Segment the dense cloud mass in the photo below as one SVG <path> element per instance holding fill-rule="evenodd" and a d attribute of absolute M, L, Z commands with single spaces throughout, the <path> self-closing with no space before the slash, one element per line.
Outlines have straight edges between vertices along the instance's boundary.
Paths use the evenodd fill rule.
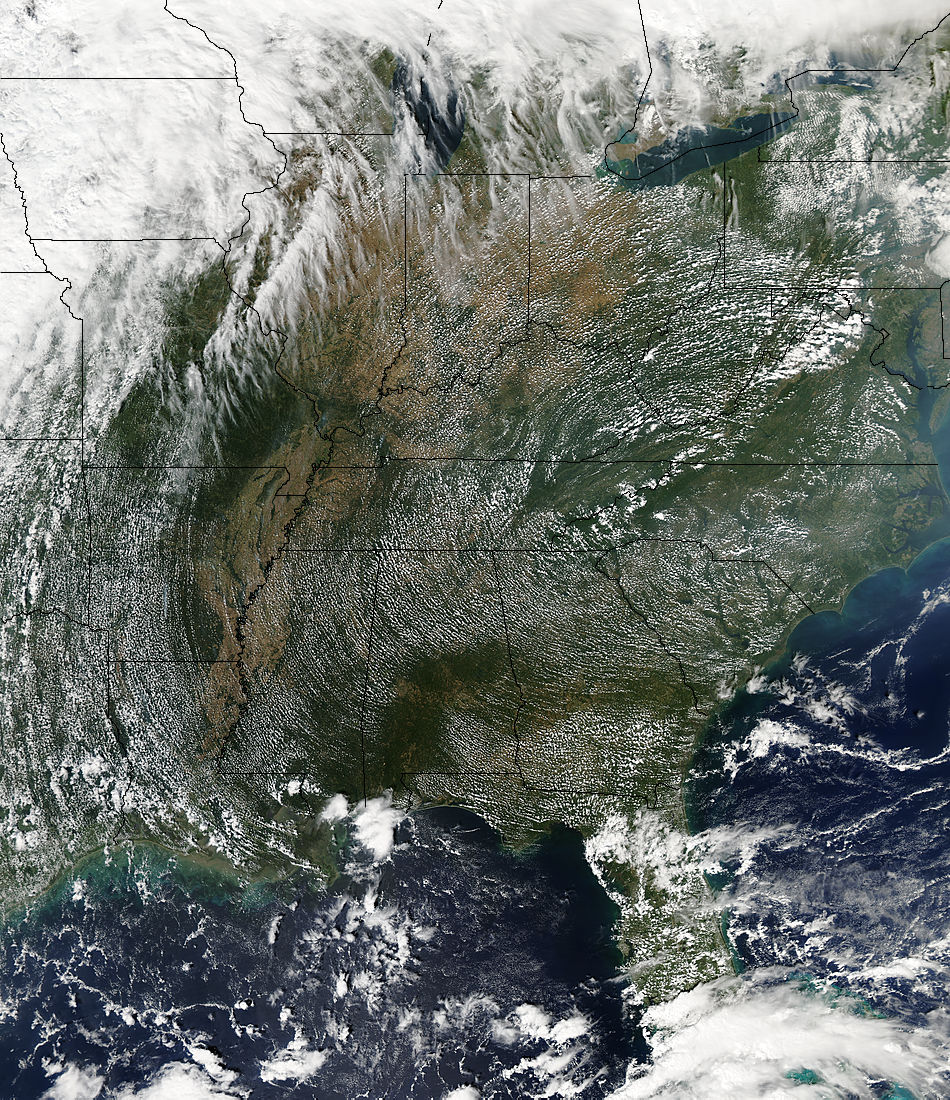
<path fill-rule="evenodd" d="M 946 1088 L 945 911 L 928 910 L 927 965 L 869 947 L 861 966 L 891 985 L 859 984 L 847 921 L 822 910 L 798 955 L 791 890 L 738 978 L 728 906 L 752 924 L 766 908 L 765 854 L 794 852 L 795 814 L 688 822 L 680 785 L 698 742 L 726 700 L 774 690 L 786 712 L 762 718 L 712 769 L 714 788 L 783 757 L 868 759 L 901 771 L 903 749 L 848 750 L 867 714 L 845 691 L 811 694 L 765 672 L 801 616 L 836 608 L 868 572 L 907 565 L 947 528 L 940 427 L 946 414 L 945 278 L 950 276 L 950 177 L 945 170 L 950 76 L 939 2 L 468 2 L 36 0 L 0 12 L 0 770 L 0 906 L 17 913 L 91 852 L 129 854 L 130 897 L 147 915 L 165 911 L 134 866 L 140 842 L 192 855 L 247 885 L 306 876 L 319 899 L 308 926 L 293 905 L 253 932 L 263 954 L 299 931 L 264 1030 L 256 1032 L 250 995 L 219 1004 L 188 987 L 187 1005 L 107 998 L 84 970 L 84 914 L 100 914 L 77 876 L 65 962 L 51 980 L 66 1015 L 43 1020 L 29 1070 L 49 1100 L 319 1096 L 341 1064 L 340 1097 L 360 1095 L 377 1049 L 394 1051 L 404 1076 L 384 1095 L 450 1098 L 720 1096 L 940 1097 Z M 135 1032 L 153 1059 L 148 1079 L 68 1047 L 84 981 L 108 1028 Z M 458 802 L 481 813 L 520 854 L 442 836 L 413 811 L 436 802 Z M 236 1069 L 186 1014 L 212 1005 L 252 1054 Z M 546 877 L 552 821 L 567 823 L 583 889 Z M 609 926 L 625 961 L 571 972 L 563 957 L 597 954 L 576 915 L 586 905 L 598 937 Z M 45 995 L 44 933 L 10 947 L 10 972 L 33 965 L 38 1020 Z M 301 1022 L 281 1000 L 294 982 L 332 1007 Z M 501 943 L 491 900 L 505 889 L 523 938 Z M 889 995 L 927 973 L 927 1009 L 906 1013 Z M 848 666 L 873 686 L 883 674 L 868 646 Z M 849 835 L 850 820 L 808 839 L 809 850 Z M 894 725 L 916 712 L 889 699 L 879 710 Z M 931 833 L 918 840 L 935 868 L 946 861 Z M 247 932 L 223 922 L 221 957 Z M 640 169 L 679 164 L 641 188 Z M 352 1004 L 368 1031 L 350 1045 Z M 824 900 L 824 859 L 807 874 Z M 457 963 L 457 989 L 438 986 Z"/>

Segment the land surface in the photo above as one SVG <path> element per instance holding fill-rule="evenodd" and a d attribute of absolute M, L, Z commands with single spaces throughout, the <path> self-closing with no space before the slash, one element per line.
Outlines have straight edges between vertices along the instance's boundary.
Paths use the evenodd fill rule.
<path fill-rule="evenodd" d="M 685 854 L 681 782 L 695 743 L 717 708 L 775 654 L 802 616 L 840 606 L 848 590 L 873 570 L 906 563 L 950 527 L 931 437 L 948 404 L 939 277 L 926 267 L 927 230 L 902 227 L 895 185 L 926 187 L 939 166 L 840 161 L 855 109 L 864 114 L 868 150 L 918 156 L 945 128 L 946 97 L 928 85 L 926 51 L 906 79 L 917 126 L 896 137 L 877 126 L 875 110 L 895 88 L 810 87 L 795 95 L 802 117 L 778 140 L 670 187 L 630 190 L 607 169 L 579 179 L 488 174 L 480 140 L 465 138 L 447 173 L 386 176 L 382 139 L 296 146 L 278 190 L 290 227 L 341 158 L 356 157 L 371 194 L 341 200 L 342 247 L 329 288 L 298 287 L 299 302 L 277 322 L 262 301 L 287 243 L 261 235 L 249 276 L 215 260 L 189 282 L 162 290 L 166 334 L 153 371 L 134 384 L 99 438 L 82 483 L 96 545 L 75 521 L 78 566 L 60 586 L 89 585 L 95 614 L 34 620 L 28 642 L 39 655 L 12 706 L 51 701 L 29 738 L 4 744 L 13 841 L 2 872 L 7 897 L 20 900 L 89 848 L 138 838 L 205 853 L 251 875 L 309 865 L 332 876 L 332 843 L 320 810 L 339 791 L 353 803 L 389 791 L 400 805 L 456 801 L 483 813 L 514 847 L 532 843 L 557 821 L 582 829 L 595 868 L 624 909 L 620 938 L 638 988 L 653 999 L 727 969 L 698 868 Z M 187 439 L 171 394 L 195 371 L 205 371 L 214 431 Z M 221 340 L 241 363 L 243 390 L 227 399 L 212 386 Z M 60 657 L 79 638 L 86 654 L 65 685 Z"/>

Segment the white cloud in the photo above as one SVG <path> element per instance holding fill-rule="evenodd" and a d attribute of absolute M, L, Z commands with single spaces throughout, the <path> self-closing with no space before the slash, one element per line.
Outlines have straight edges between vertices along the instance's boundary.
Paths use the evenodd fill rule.
<path fill-rule="evenodd" d="M 897 1021 L 858 1014 L 846 1004 L 840 1007 L 793 982 L 769 985 L 760 980 L 727 979 L 702 986 L 648 1010 L 643 1020 L 650 1036 L 653 1059 L 652 1066 L 631 1066 L 626 1084 L 613 1094 L 613 1100 L 647 1100 L 672 1096 L 682 1100 L 706 1100 L 715 1096 L 797 1098 L 845 1095 L 872 1100 L 871 1079 L 884 1079 L 911 1089 L 915 1095 L 945 1095 L 946 1023 L 936 1019 L 931 1029 L 909 1029 Z M 823 1081 L 818 1090 L 790 1079 L 788 1074 L 808 1069 Z"/>
<path fill-rule="evenodd" d="M 171 1063 L 160 1071 L 152 1082 L 138 1089 L 126 1089 L 116 1095 L 115 1100 L 242 1100 L 248 1094 L 243 1090 L 232 1090 L 212 1080 L 196 1067 L 180 1063 Z"/>
<path fill-rule="evenodd" d="M 320 814 L 320 820 L 330 823 L 335 823 L 341 821 L 347 816 L 348 810 L 348 806 L 346 798 L 343 794 L 336 794 L 330 798 Z"/>
<path fill-rule="evenodd" d="M 90 1068 L 82 1068 L 73 1064 L 69 1064 L 64 1067 L 51 1068 L 53 1072 L 58 1072 L 59 1076 L 50 1089 L 43 1094 L 42 1100 L 94 1100 L 101 1095 L 104 1078 Z"/>
<path fill-rule="evenodd" d="M 302 1036 L 298 1035 L 286 1048 L 262 1064 L 260 1070 L 261 1079 L 266 1082 L 283 1081 L 303 1081 L 315 1075 L 324 1064 L 328 1056 L 325 1051 L 312 1050 Z"/>
<path fill-rule="evenodd" d="M 393 807 L 390 795 L 373 799 L 369 799 L 364 805 L 358 807 L 354 814 L 355 836 L 359 843 L 372 854 L 375 861 L 380 861 L 388 857 L 393 849 L 395 828 L 405 815 Z"/>

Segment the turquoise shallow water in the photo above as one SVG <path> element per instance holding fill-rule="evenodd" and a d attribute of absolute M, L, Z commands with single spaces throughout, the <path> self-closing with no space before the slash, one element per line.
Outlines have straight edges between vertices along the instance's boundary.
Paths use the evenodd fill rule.
<path fill-rule="evenodd" d="M 802 975 L 839 991 L 872 1012 L 945 1042 L 935 1029 L 950 998 L 950 557 L 950 540 L 943 538 L 924 549 L 906 570 L 885 568 L 855 586 L 840 611 L 814 615 L 797 624 L 782 655 L 762 672 L 752 691 L 742 690 L 715 718 L 697 752 L 686 789 L 690 828 L 705 837 L 720 866 L 708 877 L 723 909 L 723 929 L 740 972 Z M 870 1081 L 871 1095 L 895 1099 L 915 1095 L 898 1080 Z M 945 420 L 933 443 L 947 485 L 950 433 Z M 950 1095 L 950 1074 L 936 1091 L 926 1096 Z M 922 405 L 929 411 L 933 394 L 924 394 Z"/>
<path fill-rule="evenodd" d="M 618 143 L 613 143 L 607 147 L 605 162 L 607 170 L 621 181 L 624 187 L 635 190 L 650 187 L 675 185 L 693 173 L 716 166 L 767 143 L 786 132 L 794 122 L 795 113 L 787 112 L 765 112 L 736 118 L 727 126 L 686 127 L 658 145 L 642 152 L 632 159 L 613 160 Z M 636 135 L 624 135 L 624 140 L 636 140 Z"/>
<path fill-rule="evenodd" d="M 70 1067 L 99 1079 L 100 1096 L 128 1095 L 177 1073 L 194 1083 L 219 1082 L 241 1096 L 357 1097 L 441 1097 L 454 1088 L 477 1085 L 484 1097 L 526 1095 L 545 1087 L 549 1063 L 579 1097 L 602 1097 L 647 1050 L 635 1020 L 625 1011 L 612 930 L 616 910 L 587 866 L 579 835 L 563 828 L 524 854 L 508 853 L 485 822 L 462 810 L 423 811 L 399 823 L 393 857 L 378 866 L 351 844 L 344 853 L 344 873 L 329 891 L 305 876 L 246 889 L 226 877 L 146 845 L 88 861 L 29 911 L 6 925 L 0 936 L 0 977 L 9 1005 L 0 1018 L 0 1080 L 10 1080 L 17 1100 L 39 1097 Z"/>

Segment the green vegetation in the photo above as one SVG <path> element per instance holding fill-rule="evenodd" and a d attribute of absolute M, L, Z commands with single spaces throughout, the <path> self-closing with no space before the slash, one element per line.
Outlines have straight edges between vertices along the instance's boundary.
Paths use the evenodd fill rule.
<path fill-rule="evenodd" d="M 578 829 L 622 914 L 619 932 L 644 999 L 658 998 L 729 968 L 713 918 L 699 914 L 706 888 L 680 837 L 686 826 L 679 787 L 693 747 L 716 708 L 782 646 L 797 619 L 838 605 L 857 580 L 882 567 L 903 564 L 949 528 L 947 499 L 933 460 L 933 426 L 947 404 L 937 295 L 860 289 L 921 274 L 925 246 L 896 232 L 892 179 L 865 165 L 778 164 L 835 149 L 842 104 L 857 92 L 825 87 L 802 92 L 803 123 L 776 144 L 671 187 L 633 193 L 606 177 L 532 180 L 529 325 L 526 180 L 411 179 L 406 284 L 402 267 L 402 176 L 394 199 L 382 181 L 363 207 L 346 211 L 361 265 L 340 273 L 332 303 L 314 294 L 279 358 L 278 338 L 262 336 L 253 316 L 234 319 L 228 362 L 210 362 L 208 341 L 230 315 L 226 272 L 216 265 L 166 298 L 167 333 L 154 374 L 131 388 L 103 440 L 104 457 L 137 467 L 184 455 L 203 470 L 105 480 L 92 492 L 100 529 L 124 533 L 103 571 L 115 732 L 86 721 L 67 754 L 60 731 L 37 733 L 37 758 L 64 761 L 55 798 L 47 775 L 29 776 L 20 829 L 36 805 L 52 821 L 59 797 L 80 808 L 54 862 L 90 848 L 101 833 L 194 849 L 263 877 L 304 860 L 331 876 L 334 837 L 319 821 L 320 805 L 335 792 L 376 795 L 388 789 L 410 804 L 455 800 L 485 814 L 511 845 L 528 845 L 556 821 Z M 501 123 L 477 86 L 472 121 L 452 168 L 478 170 Z M 264 237 L 254 258 L 249 294 L 255 298 L 279 258 L 279 242 Z M 298 156 L 291 205 L 304 202 L 320 160 L 311 152 Z M 112 770 L 100 787 L 88 781 L 90 744 Z M 388 88 L 395 58 L 379 54 L 372 78 Z M 23 875 L 36 877 L 48 842 L 19 861 Z M 54 698 L 60 675 L 35 689 Z"/>
<path fill-rule="evenodd" d="M 136 379 L 110 423 L 104 439 L 105 450 L 114 450 L 118 461 L 131 466 L 144 466 L 166 461 L 176 445 L 177 397 L 187 390 L 187 373 L 190 368 L 201 363 L 205 347 L 219 325 L 231 293 L 223 264 L 214 264 L 185 286 L 164 289 L 166 337 L 162 343 L 160 356 L 151 373 Z"/>

